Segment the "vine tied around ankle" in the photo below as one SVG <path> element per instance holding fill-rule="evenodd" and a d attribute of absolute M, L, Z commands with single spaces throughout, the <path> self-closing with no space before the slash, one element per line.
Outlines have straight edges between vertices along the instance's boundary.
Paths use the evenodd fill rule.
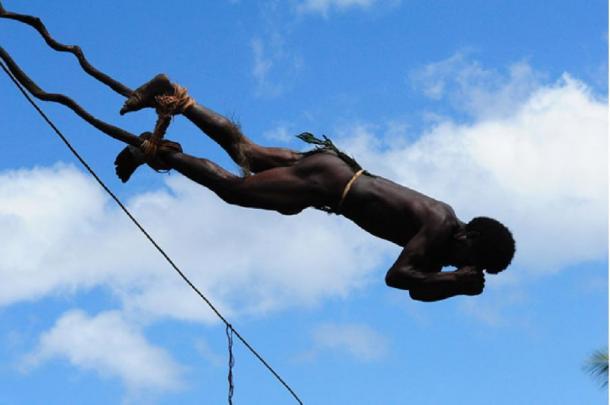
<path fill-rule="evenodd" d="M 149 138 L 145 139 L 141 145 L 140 150 L 145 154 L 147 158 L 151 159 L 155 158 L 157 152 L 162 139 L 163 139 L 165 134 L 168 127 L 171 122 L 171 115 L 167 114 L 159 114 L 153 131 Z"/>
<path fill-rule="evenodd" d="M 182 114 L 188 108 L 195 104 L 195 100 L 189 95 L 187 89 L 177 84 L 172 84 L 173 90 L 173 94 L 163 94 L 155 96 L 157 119 L 154 130 L 151 137 L 143 142 L 141 149 L 148 158 L 154 158 L 156 154 L 161 141 L 164 136 L 173 116 L 178 114 Z"/>
<path fill-rule="evenodd" d="M 177 84 L 172 83 L 173 90 L 173 94 L 161 94 L 155 96 L 156 107 L 156 111 L 159 116 L 166 115 L 170 116 L 184 113 L 184 111 L 195 104 L 195 100 L 189 95 L 187 89 Z"/>

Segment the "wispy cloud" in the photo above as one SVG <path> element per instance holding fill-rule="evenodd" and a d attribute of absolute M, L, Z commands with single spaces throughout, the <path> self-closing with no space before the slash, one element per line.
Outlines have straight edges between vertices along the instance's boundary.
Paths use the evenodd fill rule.
<path fill-rule="evenodd" d="M 352 9 L 357 9 L 366 10 L 382 3 L 396 3 L 397 0 L 390 1 L 390 2 L 382 0 L 303 0 L 297 7 L 298 13 L 317 14 L 327 17 L 331 11 L 342 12 Z"/>
<path fill-rule="evenodd" d="M 431 63 L 409 72 L 409 81 L 413 88 L 420 91 L 427 97 L 434 100 L 448 100 L 458 110 L 471 115 L 478 119 L 503 116 L 514 112 L 515 108 L 524 103 L 543 83 L 544 75 L 532 69 L 530 65 L 525 62 L 518 62 L 509 66 L 506 72 L 485 68 L 481 63 L 468 57 L 468 52 L 459 52 L 446 59 Z"/>
<path fill-rule="evenodd" d="M 316 326 L 312 332 L 312 348 L 308 351 L 300 356 L 300 358 L 311 360 L 325 352 L 339 353 L 350 356 L 358 360 L 367 362 L 380 360 L 386 356 L 388 352 L 389 344 L 388 339 L 367 325 L 356 323 L 345 323 L 341 324 L 333 323 L 327 323 Z"/>
<path fill-rule="evenodd" d="M 515 323 L 531 329 L 531 320 L 528 316 L 527 305 L 531 303 L 523 292 L 516 289 L 503 289 L 502 294 L 487 294 L 480 297 L 477 301 L 469 300 L 461 301 L 459 307 L 462 312 L 480 322 L 490 327 L 501 327 L 516 326 Z M 519 313 L 518 320 L 514 315 L 514 308 L 518 307 L 525 309 Z"/>
<path fill-rule="evenodd" d="M 67 360 L 71 365 L 86 370 L 93 371 L 104 377 L 119 377 L 130 391 L 152 390 L 157 391 L 175 390 L 181 386 L 181 367 L 163 350 L 150 344 L 138 330 L 130 323 L 125 321 L 119 312 L 104 312 L 92 317 L 79 310 L 65 312 L 52 328 L 41 336 L 37 348 L 23 359 L 23 367 L 26 371 L 39 366 L 49 360 L 58 358 Z"/>
<path fill-rule="evenodd" d="M 220 365 L 225 365 L 226 358 L 222 355 L 217 352 L 210 346 L 206 340 L 199 338 L 195 343 L 195 349 L 202 357 L 205 360 L 209 363 L 217 367 L 222 366 Z"/>
<path fill-rule="evenodd" d="M 268 76 L 269 71 L 273 64 L 272 60 L 268 55 L 263 42 L 260 38 L 254 38 L 251 43 L 251 47 L 253 54 L 254 61 L 253 63 L 252 74 L 256 80 L 261 86 L 267 82 Z"/>
<path fill-rule="evenodd" d="M 298 133 L 295 131 L 290 129 L 291 127 L 287 125 L 280 124 L 268 130 L 263 132 L 263 137 L 271 141 L 282 143 L 284 144 L 289 143 L 295 139 Z"/>
<path fill-rule="evenodd" d="M 286 43 L 283 35 L 278 32 L 274 32 L 267 36 L 254 38 L 251 42 L 251 48 L 253 57 L 252 74 L 256 84 L 256 94 L 261 97 L 276 97 L 281 95 L 287 91 L 291 86 L 303 64 L 303 60 L 295 51 L 290 49 Z"/>
<path fill-rule="evenodd" d="M 282 7 L 281 3 L 274 1 L 260 3 L 260 10 L 261 22 L 258 30 L 258 34 L 253 37 L 250 42 L 253 63 L 251 73 L 256 85 L 255 91 L 257 96 L 267 98 L 278 97 L 291 89 L 304 63 L 303 59 L 295 46 L 291 43 L 292 21 L 294 17 L 289 14 L 286 7 Z"/>

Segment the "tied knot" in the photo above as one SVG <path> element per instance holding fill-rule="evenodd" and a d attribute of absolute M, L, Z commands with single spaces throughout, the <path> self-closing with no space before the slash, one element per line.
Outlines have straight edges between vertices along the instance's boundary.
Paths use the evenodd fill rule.
<path fill-rule="evenodd" d="M 170 116 L 180 114 L 190 107 L 195 104 L 195 100 L 189 95 L 187 89 L 177 84 L 172 84 L 174 90 L 172 94 L 163 94 L 155 96 L 157 114 L 161 116 Z"/>
<path fill-rule="evenodd" d="M 158 149 L 159 145 L 158 141 L 151 137 L 152 138 L 146 139 L 141 144 L 140 148 L 145 155 L 146 157 L 150 159 L 155 157 Z"/>

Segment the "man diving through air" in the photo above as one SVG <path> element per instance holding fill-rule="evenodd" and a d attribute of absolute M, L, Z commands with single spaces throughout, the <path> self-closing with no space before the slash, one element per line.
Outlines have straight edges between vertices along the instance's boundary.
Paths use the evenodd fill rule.
<path fill-rule="evenodd" d="M 159 75 L 138 89 L 125 102 L 121 114 L 149 107 L 159 109 L 171 99 L 171 114 L 182 114 L 220 145 L 244 171 L 244 176 L 236 176 L 210 161 L 185 154 L 179 145 L 170 141 L 153 139 L 149 134 L 142 136 L 147 139 L 140 148 L 129 146 L 120 153 L 115 162 L 117 174 L 125 183 L 140 164 L 147 163 L 155 169 L 175 169 L 192 180 L 208 188 L 229 204 L 276 211 L 285 215 L 295 215 L 309 206 L 346 217 L 371 234 L 397 244 L 404 248 L 396 261 L 387 272 L 385 279 L 388 286 L 408 291 L 413 300 L 436 301 L 459 295 L 479 295 L 484 289 L 484 271 L 495 275 L 509 266 L 515 251 L 515 243 L 509 230 L 495 219 L 478 217 L 466 223 L 459 220 L 449 205 L 386 179 L 366 172 L 351 158 L 340 151 L 327 139 L 321 140 L 308 133 L 300 134 L 300 138 L 318 146 L 313 151 L 301 153 L 281 148 L 263 147 L 252 142 L 228 119 L 196 103 L 183 88 L 170 82 L 166 76 Z M 444 266 L 458 267 L 456 271 L 442 272 Z"/>

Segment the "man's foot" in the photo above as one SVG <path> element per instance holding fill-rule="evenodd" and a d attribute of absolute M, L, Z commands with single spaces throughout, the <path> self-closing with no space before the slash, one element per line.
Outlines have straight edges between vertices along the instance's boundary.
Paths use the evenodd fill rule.
<path fill-rule="evenodd" d="M 134 92 L 125 102 L 120 111 L 121 116 L 129 112 L 136 111 L 146 107 L 157 107 L 156 96 L 173 94 L 175 90 L 173 85 L 165 74 L 157 74 L 152 80 L 137 88 Z"/>
<path fill-rule="evenodd" d="M 150 147 L 152 133 L 146 132 L 139 136 L 149 143 L 141 148 L 137 148 L 130 145 L 124 148 L 117 156 L 114 163 L 116 173 L 123 183 L 127 182 L 133 173 L 143 164 L 147 164 L 156 171 L 163 171 L 172 169 L 156 154 L 152 155 L 148 154 L 142 149 Z M 153 146 L 157 151 L 162 153 L 171 152 L 182 152 L 181 144 L 167 140 L 162 140 Z"/>
<path fill-rule="evenodd" d="M 117 156 L 114 162 L 115 166 L 115 171 L 117 175 L 123 183 L 127 182 L 131 176 L 137 169 L 140 166 L 145 163 L 144 153 L 134 146 L 128 145 Z"/>

